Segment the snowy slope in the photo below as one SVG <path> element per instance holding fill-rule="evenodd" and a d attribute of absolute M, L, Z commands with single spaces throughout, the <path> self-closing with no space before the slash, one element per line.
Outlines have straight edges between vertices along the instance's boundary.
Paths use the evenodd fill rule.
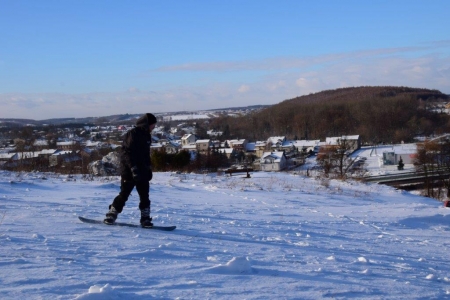
<path fill-rule="evenodd" d="M 81 223 L 76 216 L 102 219 L 112 199 L 119 191 L 118 177 L 90 181 L 65 176 L 0 172 L 0 299 L 450 299 L 450 271 L 449 254 L 450 210 L 437 201 L 374 184 L 318 180 L 285 173 L 254 173 L 252 178 L 156 173 L 151 185 L 152 215 L 156 225 L 177 225 L 176 231 L 168 232 Z M 133 193 L 119 221 L 137 223 L 139 218 L 137 193 Z"/>

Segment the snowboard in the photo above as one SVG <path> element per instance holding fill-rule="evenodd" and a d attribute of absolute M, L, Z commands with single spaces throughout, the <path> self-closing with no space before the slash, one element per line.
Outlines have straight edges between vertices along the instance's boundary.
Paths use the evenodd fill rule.
<path fill-rule="evenodd" d="M 154 230 L 169 231 L 176 229 L 176 226 L 158 226 L 154 225 L 153 227 L 142 227 L 141 225 L 135 224 L 130 223 L 116 222 L 113 224 L 106 224 L 101 220 L 92 219 L 86 218 L 79 216 L 79 220 L 85 223 L 96 224 L 102 224 L 108 226 L 120 226 L 136 228 L 150 229 Z"/>

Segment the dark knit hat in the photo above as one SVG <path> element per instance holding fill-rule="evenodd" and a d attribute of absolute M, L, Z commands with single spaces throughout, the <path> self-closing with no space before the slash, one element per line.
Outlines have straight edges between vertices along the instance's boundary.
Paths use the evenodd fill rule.
<path fill-rule="evenodd" d="M 151 113 L 147 113 L 138 118 L 138 119 L 136 122 L 136 126 L 139 127 L 147 128 L 149 126 L 157 123 L 157 121 L 156 117 L 152 114 Z"/>
<path fill-rule="evenodd" d="M 157 123 L 157 119 L 156 118 L 153 114 L 149 113 L 145 114 L 147 115 L 148 124 L 150 125 L 155 124 Z"/>

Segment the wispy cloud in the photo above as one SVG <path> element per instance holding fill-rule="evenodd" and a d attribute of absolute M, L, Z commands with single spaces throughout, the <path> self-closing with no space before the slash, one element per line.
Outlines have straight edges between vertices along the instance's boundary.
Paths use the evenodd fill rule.
<path fill-rule="evenodd" d="M 377 49 L 364 50 L 342 53 L 338 53 L 299 58 L 293 57 L 276 57 L 257 60 L 233 61 L 207 62 L 194 62 L 177 65 L 162 66 L 158 68 L 154 69 L 148 72 L 225 72 L 248 71 L 258 71 L 285 70 L 306 68 L 314 66 L 344 61 L 349 61 L 360 60 L 366 58 L 374 59 L 388 55 L 401 55 L 418 53 L 430 51 L 436 51 L 442 48 L 446 48 L 450 47 L 450 41 L 438 41 L 420 46 Z"/>

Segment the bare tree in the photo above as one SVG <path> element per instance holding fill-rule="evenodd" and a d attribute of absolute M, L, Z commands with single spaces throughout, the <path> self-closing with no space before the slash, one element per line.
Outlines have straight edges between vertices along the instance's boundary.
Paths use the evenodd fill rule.
<path fill-rule="evenodd" d="M 443 198 L 443 188 L 447 189 L 446 197 L 450 197 L 450 182 L 448 175 L 450 172 L 450 141 L 447 139 L 434 139 L 436 140 L 427 141 L 417 144 L 417 155 L 414 161 L 415 168 L 417 172 L 421 172 L 424 176 L 424 191 L 426 196 L 438 199 Z"/>
<path fill-rule="evenodd" d="M 347 173 L 352 163 L 352 162 L 348 157 L 351 151 L 353 146 L 351 141 L 347 139 L 343 138 L 338 138 L 336 144 L 328 145 L 321 147 L 319 152 L 317 158 L 319 164 L 323 169 L 326 176 L 333 174 L 335 174 L 338 178 L 345 179 Z"/>

